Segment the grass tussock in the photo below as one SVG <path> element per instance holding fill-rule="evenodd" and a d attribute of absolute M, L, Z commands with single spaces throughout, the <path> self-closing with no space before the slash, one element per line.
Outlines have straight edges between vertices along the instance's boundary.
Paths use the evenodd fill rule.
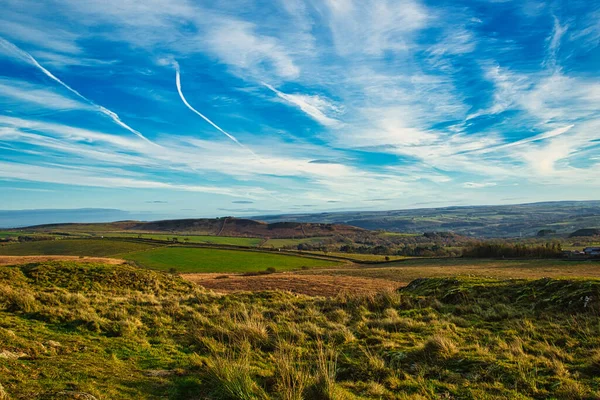
<path fill-rule="evenodd" d="M 0 385 L 0 400 L 8 400 L 10 399 L 8 395 L 1 384 Z"/>
<path fill-rule="evenodd" d="M 453 340 L 446 336 L 441 334 L 436 334 L 424 343 L 423 347 L 420 353 L 427 359 L 434 361 L 447 360 L 454 356 L 458 352 L 458 348 Z"/>
<path fill-rule="evenodd" d="M 275 381 L 276 379 L 275 391 L 282 400 L 300 400 L 304 399 L 305 392 L 314 380 L 314 378 L 305 362 L 302 362 L 298 349 L 295 348 L 282 342 L 273 356 L 273 360 L 275 369 Z"/>
<path fill-rule="evenodd" d="M 176 275 L 145 270 L 128 265 L 81 264 L 74 262 L 50 262 L 0 269 L 0 399 L 52 398 L 58 393 L 76 393 L 97 398 L 138 399 L 330 399 L 545 398 L 590 399 L 599 397 L 600 351 L 600 315 L 596 304 L 599 282 L 591 280 L 502 281 L 463 279 L 419 280 L 400 291 L 358 296 L 345 294 L 332 298 L 316 298 L 281 292 L 242 293 L 219 296 L 182 280 Z"/>
<path fill-rule="evenodd" d="M 230 353 L 223 355 L 214 355 L 207 362 L 205 370 L 205 382 L 208 388 L 210 388 L 212 397 L 225 400 L 253 400 L 268 399 L 267 395 L 254 379 L 248 353 L 248 349 L 240 355 L 235 356 Z"/>

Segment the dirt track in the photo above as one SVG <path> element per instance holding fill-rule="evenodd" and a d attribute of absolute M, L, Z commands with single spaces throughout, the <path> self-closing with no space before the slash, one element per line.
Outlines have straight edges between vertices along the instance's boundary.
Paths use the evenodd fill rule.
<path fill-rule="evenodd" d="M 111 264 L 115 265 L 124 263 L 126 260 L 113 258 L 93 257 L 66 256 L 59 255 L 54 256 L 43 255 L 39 256 L 0 256 L 0 265 L 11 265 L 42 262 L 59 260 L 68 260 L 82 262 L 89 262 Z"/>
<path fill-rule="evenodd" d="M 382 279 L 351 277 L 286 273 L 255 276 L 245 276 L 233 274 L 225 274 L 207 273 L 205 274 L 182 274 L 183 278 L 215 291 L 224 293 L 238 291 L 284 290 L 309 295 L 334 296 L 342 292 L 361 294 L 373 293 L 384 290 L 393 290 L 403 285 L 399 283 Z"/>

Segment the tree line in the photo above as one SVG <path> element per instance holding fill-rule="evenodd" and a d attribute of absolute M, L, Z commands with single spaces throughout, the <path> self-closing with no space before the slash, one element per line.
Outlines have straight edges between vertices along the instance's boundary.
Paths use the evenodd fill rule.
<path fill-rule="evenodd" d="M 555 242 L 540 244 L 535 244 L 529 245 L 518 243 L 508 243 L 504 242 L 500 243 L 490 242 L 478 242 L 470 245 L 463 249 L 462 256 L 470 258 L 560 258 L 562 255 L 561 243 Z"/>

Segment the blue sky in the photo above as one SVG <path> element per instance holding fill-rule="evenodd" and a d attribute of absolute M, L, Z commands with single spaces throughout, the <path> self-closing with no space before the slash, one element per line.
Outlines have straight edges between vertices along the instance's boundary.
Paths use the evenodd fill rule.
<path fill-rule="evenodd" d="M 453 205 L 518 203 L 551 200 L 587 200 L 600 198 L 600 3 L 596 1 L 540 1 L 294 0 L 250 1 L 123 0 L 4 0 L 0 21 L 0 187 L 3 209 L 102 207 L 178 216 L 252 215 L 268 213 L 368 209 L 387 209 Z"/>

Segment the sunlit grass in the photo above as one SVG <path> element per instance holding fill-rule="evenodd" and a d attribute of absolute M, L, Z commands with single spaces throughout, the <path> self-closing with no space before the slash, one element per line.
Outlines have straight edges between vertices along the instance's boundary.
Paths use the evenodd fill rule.
<path fill-rule="evenodd" d="M 340 264 L 337 262 L 283 254 L 234 250 L 178 247 L 165 247 L 141 252 L 126 254 L 124 258 L 134 261 L 146 267 L 163 270 L 173 269 L 179 272 L 191 273 L 196 272 L 253 272 L 264 271 L 268 268 L 273 268 L 277 271 L 281 271 L 317 267 L 332 267 Z"/>
<path fill-rule="evenodd" d="M 224 296 L 210 293 L 174 275 L 132 267 L 54 262 L 0 269 L 0 351 L 2 359 L 0 395 L 13 399 L 60 398 L 70 395 L 120 399 L 184 399 L 195 398 L 234 399 L 272 399 L 545 398 L 597 398 L 600 363 L 600 280 L 561 280 L 425 279 L 414 282 L 406 289 L 365 296 L 348 294 L 327 299 L 276 292 L 242 293 Z"/>

